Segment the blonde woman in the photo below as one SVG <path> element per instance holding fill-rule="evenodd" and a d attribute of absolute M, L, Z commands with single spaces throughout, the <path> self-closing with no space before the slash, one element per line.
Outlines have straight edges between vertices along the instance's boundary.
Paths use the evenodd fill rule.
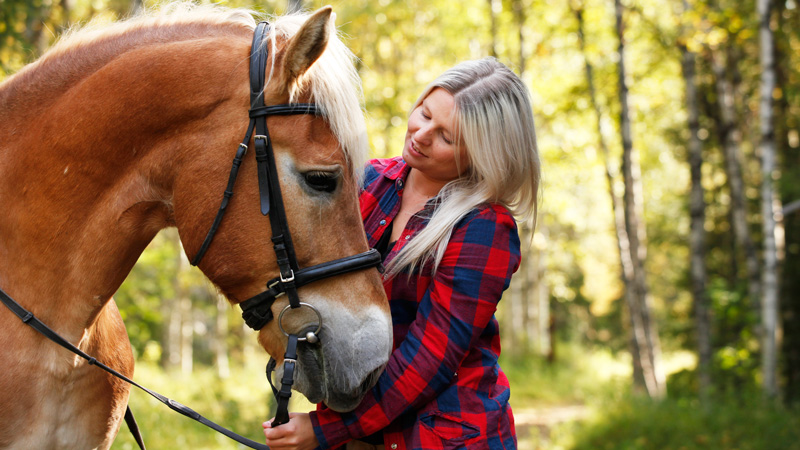
<path fill-rule="evenodd" d="M 372 161 L 367 165 L 361 202 L 362 217 L 370 244 L 382 252 L 387 270 L 383 278 L 393 317 L 394 351 L 376 386 L 353 412 L 338 413 L 322 406 L 310 414 L 293 414 L 290 423 L 272 429 L 268 421 L 264 425 L 267 446 L 276 449 L 336 448 L 353 441 L 393 450 L 465 448 L 470 449 L 516 449 L 516 437 L 508 381 L 498 364 L 500 349 L 499 327 L 493 313 L 520 262 L 520 244 L 515 221 L 536 214 L 540 168 L 529 95 L 521 80 L 507 67 L 491 58 L 461 63 L 444 73 L 426 88 L 411 111 L 402 157 Z"/>

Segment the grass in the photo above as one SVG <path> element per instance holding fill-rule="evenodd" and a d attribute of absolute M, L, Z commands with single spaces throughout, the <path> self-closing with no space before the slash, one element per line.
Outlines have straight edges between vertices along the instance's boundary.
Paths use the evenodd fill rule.
<path fill-rule="evenodd" d="M 138 362 L 134 379 L 141 384 L 193 409 L 206 418 L 257 442 L 263 442 L 261 423 L 274 415 L 274 402 L 264 374 L 264 368 L 253 364 L 232 370 L 231 377 L 220 379 L 212 368 L 198 368 L 192 374 L 168 373 L 156 365 Z M 139 389 L 133 388 L 129 403 L 141 430 L 147 449 L 159 450 L 181 448 L 191 448 L 195 450 L 230 450 L 246 448 L 226 437 L 172 410 Z M 134 450 L 139 449 L 124 423 L 111 449 L 116 450 Z M 290 412 L 309 411 L 313 406 L 299 393 L 294 393 L 290 405 Z"/>
<path fill-rule="evenodd" d="M 800 450 L 800 411 L 761 401 L 757 395 L 740 394 L 703 403 L 693 398 L 672 398 L 658 402 L 632 395 L 629 388 L 630 360 L 599 351 L 593 352 L 563 345 L 559 349 L 560 360 L 550 366 L 538 357 L 512 359 L 505 356 L 502 365 L 512 385 L 511 403 L 518 421 L 519 450 Z M 140 383 L 190 407 L 206 417 L 253 440 L 262 442 L 261 423 L 275 414 L 272 395 L 264 376 L 260 360 L 234 369 L 230 377 L 221 380 L 211 368 L 197 368 L 193 374 L 167 373 L 154 364 L 138 363 L 135 378 Z M 189 448 L 200 450 L 231 450 L 245 448 L 225 437 L 171 410 L 143 392 L 134 390 L 130 402 L 150 450 Z M 124 425 L 111 449 L 118 450 L 134 450 L 138 448 Z M 314 406 L 295 392 L 290 409 L 295 412 L 312 410 Z M 676 371 L 690 364 L 685 354 L 666 359 L 664 364 Z M 577 408 L 586 414 L 563 414 L 559 420 L 553 417 Z M 533 412 L 544 421 L 525 420 Z"/>
<path fill-rule="evenodd" d="M 648 450 L 652 449 L 671 450 L 800 450 L 800 412 L 769 404 L 756 399 L 729 398 L 719 399 L 703 404 L 693 399 L 670 399 L 658 402 L 643 398 L 629 398 L 597 410 L 594 418 L 576 431 L 570 450 Z"/>
<path fill-rule="evenodd" d="M 502 357 L 501 366 L 508 377 L 511 385 L 511 401 L 514 408 L 544 407 L 569 404 L 588 404 L 607 399 L 610 393 L 620 390 L 625 391 L 630 375 L 630 362 L 623 357 L 615 356 L 606 351 L 589 352 L 575 346 L 562 345 L 559 349 L 559 360 L 550 365 L 540 357 Z"/>
<path fill-rule="evenodd" d="M 505 359 L 502 366 L 509 378 L 512 389 L 512 406 L 518 418 L 517 431 L 521 450 L 800 450 L 800 411 L 761 400 L 759 394 L 745 393 L 714 398 L 702 404 L 694 397 L 680 397 L 657 401 L 631 394 L 630 385 L 630 360 L 603 352 L 591 352 L 575 347 L 562 346 L 560 350 L 561 360 L 549 366 L 539 358 Z M 545 420 L 525 423 L 525 411 L 536 411 L 539 417 L 555 416 L 576 405 L 585 405 L 587 414 L 570 417 L 566 413 L 564 421 Z M 675 373 L 693 366 L 693 359 L 684 353 L 664 356 L 668 373 Z"/>

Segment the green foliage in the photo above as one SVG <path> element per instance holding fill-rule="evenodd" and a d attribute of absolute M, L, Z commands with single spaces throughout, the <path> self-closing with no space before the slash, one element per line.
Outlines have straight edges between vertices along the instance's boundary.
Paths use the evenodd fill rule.
<path fill-rule="evenodd" d="M 255 364 L 255 360 L 249 364 L 234 370 L 229 378 L 219 378 L 213 368 L 204 368 L 188 374 L 166 372 L 153 364 L 137 364 L 135 378 L 137 382 L 193 409 L 205 417 L 248 438 L 258 442 L 263 441 L 261 423 L 275 415 L 272 393 L 264 377 L 263 365 Z M 175 412 L 140 390 L 133 388 L 129 403 L 139 425 L 147 447 L 156 449 L 187 448 L 202 450 L 240 449 L 239 445 L 226 437 L 190 419 Z M 138 448 L 124 423 L 111 449 L 116 450 L 130 450 Z M 266 363 L 266 356 L 262 362 Z"/>
<path fill-rule="evenodd" d="M 603 349 L 588 351 L 579 345 L 556 343 L 558 358 L 550 363 L 544 358 L 531 355 L 518 357 L 502 356 L 500 364 L 509 379 L 511 387 L 511 402 L 515 410 L 520 406 L 524 408 L 569 404 L 587 404 L 600 402 L 619 393 L 629 391 L 628 380 L 630 376 L 630 363 L 624 358 L 614 355 Z"/>
<path fill-rule="evenodd" d="M 732 449 L 747 450 L 779 449 L 786 450 L 800 450 L 800 411 L 790 410 L 749 398 L 726 398 L 703 404 L 696 400 L 685 399 L 657 401 L 641 398 L 627 398 L 622 401 L 610 403 L 597 410 L 595 417 L 577 430 L 571 450 L 649 450 L 653 449 L 668 450 Z"/>
<path fill-rule="evenodd" d="M 180 248 L 171 236 L 175 234 L 173 229 L 172 234 L 160 233 L 148 247 L 114 296 L 132 342 L 134 349 L 142 350 L 151 342 L 159 342 L 163 335 L 164 316 L 162 304 L 169 299 L 174 299 L 176 294 L 174 281 L 178 272 L 178 261 Z"/>

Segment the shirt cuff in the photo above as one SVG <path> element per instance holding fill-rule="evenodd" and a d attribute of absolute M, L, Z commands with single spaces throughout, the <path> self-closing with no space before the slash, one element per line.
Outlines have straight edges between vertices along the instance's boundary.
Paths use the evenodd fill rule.
<path fill-rule="evenodd" d="M 326 450 L 336 448 L 344 444 L 352 439 L 348 430 L 341 417 L 336 413 L 330 410 L 323 410 L 321 411 L 310 411 L 309 416 L 313 426 L 313 430 L 319 443 L 319 449 Z"/>

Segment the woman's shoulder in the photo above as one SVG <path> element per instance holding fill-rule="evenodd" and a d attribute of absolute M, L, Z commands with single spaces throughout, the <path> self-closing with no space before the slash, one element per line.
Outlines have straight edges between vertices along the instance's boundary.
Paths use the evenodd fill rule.
<path fill-rule="evenodd" d="M 484 203 L 478 205 L 466 214 L 454 227 L 456 229 L 468 226 L 476 221 L 487 222 L 498 225 L 502 227 L 512 229 L 516 232 L 517 227 L 515 219 L 510 210 L 506 207 L 502 205 L 493 203 Z"/>

